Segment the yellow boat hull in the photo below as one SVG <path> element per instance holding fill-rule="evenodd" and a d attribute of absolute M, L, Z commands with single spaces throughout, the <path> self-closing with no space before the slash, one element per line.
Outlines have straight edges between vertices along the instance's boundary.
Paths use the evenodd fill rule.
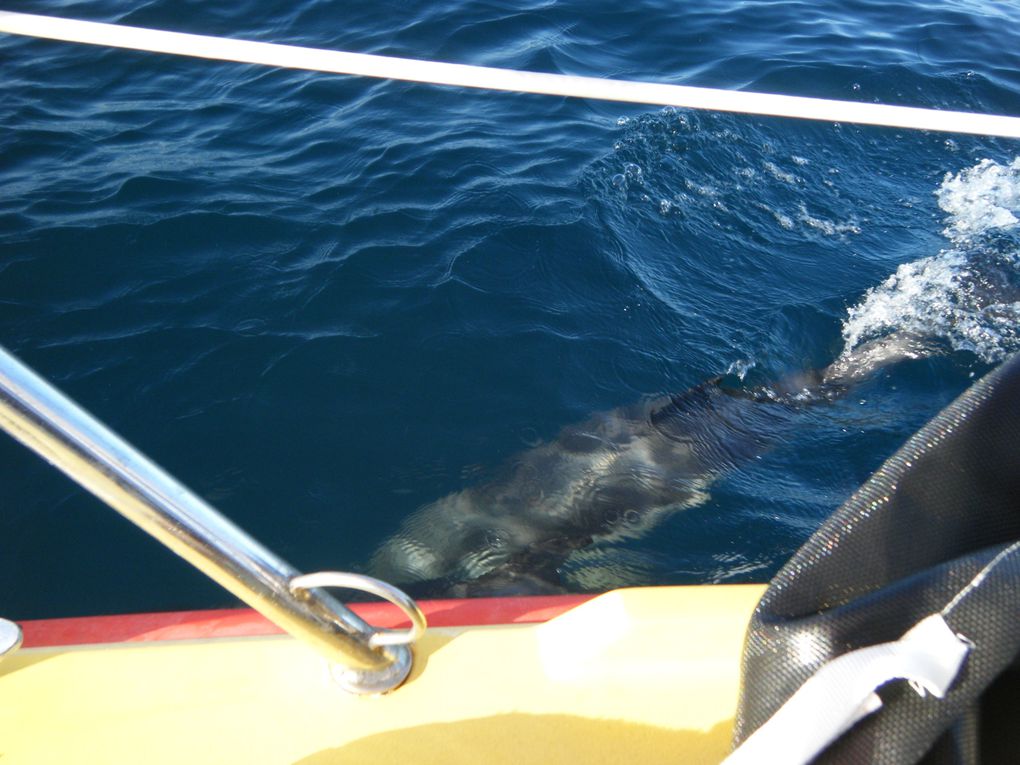
<path fill-rule="evenodd" d="M 0 663 L 0 761 L 5 765 L 36 763 L 346 763 L 616 763 L 717 763 L 727 754 L 737 695 L 740 654 L 746 623 L 764 588 L 757 586 L 710 586 L 619 590 L 595 598 L 544 623 L 432 628 L 415 648 L 415 668 L 404 686 L 384 696 L 355 697 L 339 689 L 323 659 L 290 637 L 278 636 L 25 648 Z"/>

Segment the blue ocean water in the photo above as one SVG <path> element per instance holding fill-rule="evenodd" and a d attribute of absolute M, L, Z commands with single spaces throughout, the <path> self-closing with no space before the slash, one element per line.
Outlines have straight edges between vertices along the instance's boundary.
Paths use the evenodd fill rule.
<path fill-rule="evenodd" d="M 629 584 L 765 581 L 826 516 L 917 428 L 1020 343 L 1020 146 L 1018 142 L 376 81 L 0 37 L 0 342 L 243 527 L 302 570 L 364 569 L 373 551 L 420 505 L 489 477 L 495 467 L 594 413 L 689 387 L 718 374 L 749 388 L 833 362 L 845 349 L 896 331 L 928 338 L 922 356 L 880 370 L 834 401 L 802 408 L 779 445 L 718 479 L 702 504 L 665 518 L 646 535 L 607 546 L 605 566 L 572 586 L 593 589 Z M 1020 5 L 980 0 L 638 2 L 230 2 L 11 2 L 12 10 L 355 51 L 513 68 L 1020 115 Z M 232 599 L 7 437 L 0 440 L 0 615 L 17 618 L 220 606 Z"/>

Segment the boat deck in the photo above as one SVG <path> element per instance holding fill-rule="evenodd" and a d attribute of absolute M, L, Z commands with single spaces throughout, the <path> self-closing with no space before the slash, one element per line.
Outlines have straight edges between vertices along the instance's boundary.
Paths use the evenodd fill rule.
<path fill-rule="evenodd" d="M 431 627 L 417 646 L 413 674 L 401 688 L 382 696 L 352 696 L 337 687 L 324 660 L 294 639 L 283 635 L 246 636 L 237 619 L 215 617 L 230 636 L 189 639 L 186 625 L 153 628 L 127 642 L 30 647 L 60 632 L 55 622 L 40 630 L 26 624 L 26 646 L 0 664 L 0 755 L 5 763 L 101 762 L 108 763 L 365 763 L 369 762 L 458 763 L 717 763 L 727 754 L 737 694 L 740 655 L 746 621 L 763 590 L 758 585 L 625 589 L 598 596 L 542 623 Z M 209 633 L 208 620 L 192 630 L 192 634 Z"/>

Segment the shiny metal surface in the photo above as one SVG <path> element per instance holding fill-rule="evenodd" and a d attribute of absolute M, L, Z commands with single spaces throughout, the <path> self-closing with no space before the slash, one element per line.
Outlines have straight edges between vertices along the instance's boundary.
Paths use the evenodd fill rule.
<path fill-rule="evenodd" d="M 411 645 L 423 635 L 427 625 L 425 616 L 413 599 L 401 590 L 388 583 L 366 575 L 342 572 L 318 572 L 300 576 L 291 580 L 290 585 L 291 591 L 295 593 L 312 588 L 336 587 L 341 588 L 354 589 L 372 594 L 389 602 L 401 609 L 411 622 L 410 629 L 376 629 L 368 640 L 371 647 Z"/>
<path fill-rule="evenodd" d="M 7 655 L 17 650 L 20 646 L 22 642 L 22 631 L 18 625 L 6 619 L 0 618 L 0 662 Z"/>
<path fill-rule="evenodd" d="M 373 628 L 326 593 L 313 589 L 292 593 L 289 582 L 300 573 L 265 548 L 0 347 L 0 427 L 284 630 L 312 646 L 331 662 L 344 666 L 344 686 L 355 693 L 380 693 L 396 687 L 405 679 L 411 668 L 411 651 L 406 645 L 369 647 Z"/>

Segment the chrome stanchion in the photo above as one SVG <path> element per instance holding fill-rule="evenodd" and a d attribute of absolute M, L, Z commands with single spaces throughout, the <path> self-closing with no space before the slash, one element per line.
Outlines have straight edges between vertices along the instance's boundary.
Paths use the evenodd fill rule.
<path fill-rule="evenodd" d="M 0 347 L 0 427 L 277 625 L 317 650 L 339 668 L 333 674 L 349 690 L 359 693 L 379 693 L 397 687 L 409 674 L 413 657 L 408 643 L 376 638 L 389 632 L 377 630 L 316 586 L 313 580 L 298 580 L 299 572 L 269 551 Z M 363 589 L 358 582 L 343 585 Z"/>
<path fill-rule="evenodd" d="M 18 649 L 22 642 L 22 631 L 18 625 L 6 619 L 0 618 L 0 662 L 7 655 L 12 653 Z"/>

